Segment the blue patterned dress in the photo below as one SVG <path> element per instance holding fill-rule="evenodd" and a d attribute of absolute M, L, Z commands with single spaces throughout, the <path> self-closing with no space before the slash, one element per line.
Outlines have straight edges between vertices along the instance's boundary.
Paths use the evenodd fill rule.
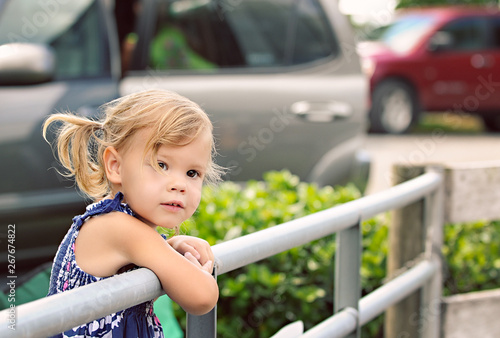
<path fill-rule="evenodd" d="M 115 211 L 123 212 L 133 216 L 133 212 L 126 203 L 121 203 L 123 195 L 119 192 L 113 200 L 106 199 L 88 206 L 84 214 L 73 218 L 73 224 L 60 245 L 54 260 L 51 275 L 48 296 L 59 293 L 104 279 L 109 277 L 96 277 L 85 272 L 77 265 L 75 257 L 75 241 L 83 224 L 90 217 Z M 55 337 L 163 337 L 163 331 L 160 323 L 153 311 L 153 300 L 151 300 L 82 325 L 69 330 Z"/>

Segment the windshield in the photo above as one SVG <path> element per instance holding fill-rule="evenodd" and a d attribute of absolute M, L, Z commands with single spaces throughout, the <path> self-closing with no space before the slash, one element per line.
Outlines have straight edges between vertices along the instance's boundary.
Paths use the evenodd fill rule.
<path fill-rule="evenodd" d="M 396 52 L 404 53 L 410 50 L 420 41 L 421 37 L 428 33 L 429 30 L 433 27 L 435 20 L 432 16 L 409 15 L 399 19 L 385 28 L 379 39 L 379 40 L 384 42 L 387 46 Z"/>
<path fill-rule="evenodd" d="M 45 4 L 41 1 L 26 1 L 11 1 L 6 4 L 2 10 L 0 18 L 0 45 L 15 42 L 50 43 L 62 33 L 66 31 L 89 6 L 93 0 L 74 1 L 63 4 L 54 1 L 51 5 Z"/>

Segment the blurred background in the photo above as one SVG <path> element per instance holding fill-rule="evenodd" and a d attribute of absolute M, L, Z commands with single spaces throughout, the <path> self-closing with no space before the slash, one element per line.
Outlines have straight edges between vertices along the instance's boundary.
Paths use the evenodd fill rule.
<path fill-rule="evenodd" d="M 497 1 L 340 1 L 339 6 L 350 19 L 356 30 L 357 50 L 361 57 L 364 71 L 369 78 L 371 97 L 369 139 L 367 146 L 371 154 L 376 154 L 372 163 L 372 176 L 368 190 L 374 192 L 390 186 L 391 180 L 390 165 L 395 162 L 411 164 L 426 162 L 468 162 L 498 160 L 497 135 L 500 126 L 498 120 L 500 99 L 498 93 L 500 26 Z M 400 137 L 390 135 L 406 135 Z"/>

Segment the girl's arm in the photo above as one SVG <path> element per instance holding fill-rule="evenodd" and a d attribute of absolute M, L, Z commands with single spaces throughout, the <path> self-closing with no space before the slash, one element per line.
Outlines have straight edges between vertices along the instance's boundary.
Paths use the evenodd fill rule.
<path fill-rule="evenodd" d="M 166 294 L 187 312 L 196 315 L 202 315 L 214 308 L 218 299 L 218 287 L 215 280 L 208 271 L 211 267 L 212 262 L 203 266 L 194 257 L 184 256 L 178 252 L 151 227 L 131 216 L 120 212 L 112 212 L 112 213 L 93 218 L 87 221 L 81 230 L 76 242 L 76 258 L 79 265 L 84 271 L 97 276 L 113 275 L 122 267 L 130 263 L 150 269 L 157 275 Z"/>

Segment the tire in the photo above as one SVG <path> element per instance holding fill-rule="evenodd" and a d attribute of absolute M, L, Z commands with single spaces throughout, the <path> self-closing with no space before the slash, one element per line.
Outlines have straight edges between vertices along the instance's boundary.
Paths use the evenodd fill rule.
<path fill-rule="evenodd" d="M 415 124 L 418 120 L 420 113 L 415 91 L 407 84 L 401 81 L 393 80 L 389 80 L 381 83 L 375 88 L 372 99 L 372 105 L 370 113 L 370 131 L 376 133 L 399 134 L 403 134 L 409 131 Z"/>

